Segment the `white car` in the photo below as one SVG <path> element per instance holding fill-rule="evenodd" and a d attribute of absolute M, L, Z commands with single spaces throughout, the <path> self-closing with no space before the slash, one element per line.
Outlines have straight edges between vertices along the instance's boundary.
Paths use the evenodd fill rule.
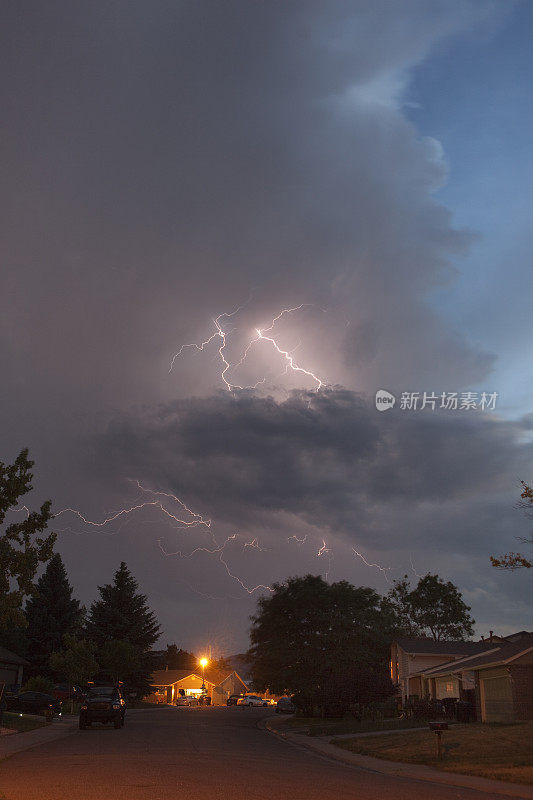
<path fill-rule="evenodd" d="M 184 696 L 180 696 L 176 698 L 175 703 L 176 706 L 189 706 L 190 704 L 190 697 Z"/>
<path fill-rule="evenodd" d="M 263 700 L 260 696 L 250 694 L 240 698 L 237 701 L 237 706 L 262 707 L 268 704 L 268 702 Z"/>

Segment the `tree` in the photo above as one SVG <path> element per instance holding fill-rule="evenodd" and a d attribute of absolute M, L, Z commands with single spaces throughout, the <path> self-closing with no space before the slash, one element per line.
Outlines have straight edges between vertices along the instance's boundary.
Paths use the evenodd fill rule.
<path fill-rule="evenodd" d="M 232 672 L 234 668 L 231 663 L 226 657 L 220 656 L 209 661 L 209 668 L 216 672 L 225 673 L 227 674 Z M 198 663 L 197 661 L 196 668 L 197 668 Z"/>
<path fill-rule="evenodd" d="M 525 557 L 522 553 L 514 552 L 509 552 L 501 556 L 490 556 L 491 565 L 496 568 L 513 571 L 517 569 L 524 568 L 528 569 L 533 568 L 533 561 Z M 533 516 L 533 488 L 521 480 L 522 489 L 521 500 L 517 506 L 525 511 L 527 516 Z M 524 543 L 533 544 L 533 536 L 527 539 L 523 538 L 519 539 Z"/>
<path fill-rule="evenodd" d="M 289 578 L 284 584 L 275 584 L 271 596 L 259 599 L 257 614 L 252 617 L 251 644 L 247 656 L 251 664 L 254 685 L 260 690 L 268 688 L 275 694 L 294 694 L 299 706 L 310 713 L 317 709 L 323 714 L 339 713 L 354 705 L 387 698 L 394 690 L 387 674 L 388 646 L 390 641 L 389 614 L 381 614 L 381 599 L 375 591 L 366 587 L 356 588 L 345 581 L 329 584 L 319 576 L 308 575 L 302 578 Z"/>
<path fill-rule="evenodd" d="M 60 650 L 65 635 L 78 636 L 81 630 L 83 611 L 78 601 L 72 597 L 72 590 L 60 553 L 55 553 L 50 560 L 45 571 L 38 581 L 34 595 L 27 602 L 25 612 L 28 625 L 26 632 L 28 642 L 27 655 L 33 667 L 40 671 L 48 669 L 51 654 Z"/>
<path fill-rule="evenodd" d="M 80 639 L 68 634 L 64 638 L 64 648 L 52 654 L 49 663 L 50 669 L 60 678 L 64 679 L 71 685 L 78 684 L 83 685 L 97 673 L 99 668 L 95 655 L 95 645 L 84 639 Z"/>
<path fill-rule="evenodd" d="M 113 583 L 99 587 L 100 597 L 91 607 L 86 624 L 86 636 L 100 649 L 111 639 L 127 641 L 135 648 L 139 658 L 139 668 L 127 676 L 127 682 L 141 694 L 148 694 L 150 690 L 150 678 L 158 660 L 151 650 L 158 638 L 160 629 L 153 612 L 148 608 L 146 596 L 138 592 L 138 585 L 123 561 L 115 574 Z"/>
<path fill-rule="evenodd" d="M 392 612 L 395 616 L 396 620 L 396 632 L 398 637 L 402 636 L 409 637 L 418 637 L 423 635 L 423 631 L 418 622 L 414 620 L 413 610 L 410 601 L 411 588 L 409 579 L 406 574 L 403 578 L 395 581 L 392 588 L 389 592 L 386 599 Z"/>
<path fill-rule="evenodd" d="M 397 615 L 398 628 L 404 635 L 415 636 L 429 635 L 435 640 L 463 640 L 472 636 L 474 620 L 469 614 L 470 607 L 465 604 L 458 589 L 453 583 L 444 581 L 437 575 L 428 574 L 420 579 L 416 587 L 412 591 L 407 574 L 403 579 L 395 582 L 387 598 Z"/>
<path fill-rule="evenodd" d="M 137 671 L 141 665 L 138 650 L 129 641 L 112 639 L 106 642 L 100 650 L 100 665 L 102 670 L 106 671 L 115 683 L 122 681 Z"/>
<path fill-rule="evenodd" d="M 0 538 L 0 629 L 12 626 L 24 626 L 26 623 L 23 611 L 23 602 L 34 590 L 33 581 L 39 565 L 48 561 L 51 557 L 56 536 L 52 533 L 45 537 L 37 536 L 46 530 L 48 523 L 53 516 L 51 512 L 51 501 L 45 501 L 38 512 L 27 511 L 26 517 L 19 521 L 9 524 Z M 19 499 L 31 491 L 32 469 L 35 463 L 28 459 L 28 450 L 24 448 L 11 466 L 0 462 L 0 525 L 2 525 L 9 510 L 18 507 Z"/>
<path fill-rule="evenodd" d="M 29 678 L 23 686 L 21 691 L 25 692 L 28 691 L 46 693 L 44 694 L 53 695 L 54 685 L 52 681 L 47 677 L 41 675 L 37 675 Z"/>
<path fill-rule="evenodd" d="M 194 654 L 181 648 L 178 649 L 177 645 L 175 644 L 167 644 L 166 650 L 163 654 L 161 660 L 164 668 L 180 670 L 183 669 L 189 669 L 193 670 L 197 668 L 198 664 L 198 659 Z"/>

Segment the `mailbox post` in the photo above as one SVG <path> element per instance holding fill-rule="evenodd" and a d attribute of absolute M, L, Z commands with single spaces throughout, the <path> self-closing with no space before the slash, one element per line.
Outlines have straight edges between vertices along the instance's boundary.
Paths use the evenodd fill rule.
<path fill-rule="evenodd" d="M 437 738 L 437 755 L 439 760 L 443 759 L 442 736 L 442 732 L 448 729 L 448 722 L 429 722 L 429 729 L 435 733 Z"/>

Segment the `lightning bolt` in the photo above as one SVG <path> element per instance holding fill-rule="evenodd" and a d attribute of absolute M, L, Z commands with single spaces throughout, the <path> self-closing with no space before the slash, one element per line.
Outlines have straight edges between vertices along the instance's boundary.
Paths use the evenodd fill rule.
<path fill-rule="evenodd" d="M 138 480 L 133 480 L 141 494 L 141 498 L 147 496 L 151 499 L 141 500 L 100 520 L 91 520 L 77 509 L 69 507 L 60 510 L 54 515 L 55 519 L 67 514 L 71 514 L 78 518 L 82 523 L 93 528 L 103 529 L 112 523 L 118 521 L 123 521 L 136 512 L 146 508 L 155 508 L 165 517 L 175 523 L 172 527 L 176 529 L 186 529 L 202 527 L 210 534 L 214 547 L 198 546 L 187 552 L 180 550 L 169 552 L 163 546 L 161 538 L 157 540 L 158 547 L 165 556 L 183 559 L 188 559 L 202 552 L 212 556 L 217 556 L 229 577 L 238 584 L 249 594 L 262 590 L 273 591 L 271 587 L 265 584 L 258 584 L 254 586 L 249 586 L 237 575 L 231 569 L 225 557 L 225 550 L 230 543 L 237 541 L 239 534 L 229 535 L 220 546 L 211 528 L 211 520 L 194 511 L 178 497 L 172 493 L 148 488 Z M 259 545 L 259 540 L 255 537 L 243 542 L 242 548 L 243 552 L 248 548 L 263 552 L 267 550 Z M 178 504 L 181 513 L 174 513 L 165 506 L 164 502 Z M 27 507 L 22 507 L 16 511 L 27 511 Z M 207 597 L 204 593 L 198 592 Z"/>
<path fill-rule="evenodd" d="M 216 329 L 214 333 L 201 343 L 191 343 L 183 345 L 173 358 L 168 372 L 172 372 L 173 367 L 176 360 L 187 348 L 192 348 L 201 351 L 217 338 L 220 338 L 220 345 L 218 349 L 219 355 L 223 365 L 221 377 L 229 392 L 231 390 L 244 388 L 235 384 L 231 384 L 227 381 L 225 376 L 227 372 L 231 367 L 230 363 L 226 360 L 224 352 L 226 347 L 226 336 L 230 334 L 234 329 L 226 332 L 223 330 L 221 320 L 225 318 L 229 319 L 235 315 L 244 308 L 246 303 L 233 311 L 228 313 L 224 312 L 214 319 L 214 324 Z"/>
<path fill-rule="evenodd" d="M 326 581 L 328 581 L 331 568 L 332 555 L 332 551 L 326 544 L 325 540 L 322 538 L 322 545 L 318 551 L 315 557 L 319 558 L 326 555 L 328 560 L 328 567 L 326 571 L 324 576 Z"/>
<path fill-rule="evenodd" d="M 410 558 L 410 567 L 415 576 L 419 578 L 420 579 L 422 579 L 423 576 L 418 573 L 415 568 L 413 562 L 412 555 Z"/>
<path fill-rule="evenodd" d="M 331 552 L 331 551 L 327 546 L 325 540 L 322 540 L 323 543 L 317 553 L 317 558 L 322 556 Z"/>
<path fill-rule="evenodd" d="M 228 544 L 237 540 L 238 534 L 232 534 L 226 538 L 223 544 L 212 549 L 204 547 L 197 547 L 189 553 L 184 555 L 181 551 L 169 552 L 164 549 L 159 538 L 158 545 L 165 556 L 176 556 L 180 558 L 189 558 L 199 552 L 204 552 L 211 555 L 218 554 L 218 559 L 224 567 L 229 577 L 238 583 L 248 594 L 252 594 L 256 591 L 263 589 L 271 592 L 275 591 L 269 585 L 259 584 L 253 587 L 247 586 L 242 579 L 233 573 L 224 557 L 224 552 Z M 259 549 L 262 553 L 264 550 L 258 544 L 256 538 L 250 542 L 243 544 L 243 550 L 247 547 L 253 547 Z"/>
<path fill-rule="evenodd" d="M 296 364 L 292 355 L 296 347 L 292 351 L 282 350 L 273 337 L 265 336 L 265 333 L 271 333 L 277 321 L 281 319 L 286 314 L 290 314 L 310 305 L 311 304 L 302 304 L 296 307 L 288 309 L 283 309 L 272 321 L 269 327 L 262 329 L 256 329 L 257 337 L 256 342 L 261 340 L 270 342 L 275 350 L 286 360 L 286 370 L 291 370 L 295 372 L 301 372 L 314 380 L 317 384 L 316 389 L 318 391 L 325 385 L 324 381 L 311 371 L 304 368 Z"/>
<path fill-rule="evenodd" d="M 387 573 L 393 568 L 389 567 L 384 567 L 376 563 L 371 563 L 367 561 L 364 555 L 352 547 L 352 550 L 355 556 L 361 559 L 365 565 L 371 568 L 375 568 L 382 572 L 384 576 L 388 583 L 390 583 L 389 577 Z"/>
<path fill-rule="evenodd" d="M 164 556 L 182 559 L 190 559 L 201 552 L 215 558 L 221 563 L 228 577 L 250 595 L 261 590 L 273 592 L 272 587 L 266 584 L 249 585 L 233 571 L 228 562 L 226 554 L 229 546 L 240 541 L 243 553 L 249 549 L 262 553 L 268 550 L 261 546 L 257 537 L 247 539 L 241 534 L 235 533 L 227 537 L 222 544 L 218 542 L 212 529 L 212 520 L 189 507 L 183 500 L 173 493 L 147 487 L 138 480 L 129 479 L 139 492 L 136 499 L 129 505 L 98 520 L 92 520 L 76 508 L 66 507 L 54 514 L 54 520 L 70 513 L 89 528 L 103 530 L 117 522 L 121 523 L 118 530 L 111 531 L 108 535 L 115 535 L 131 516 L 144 509 L 155 509 L 176 530 L 186 530 L 202 528 L 210 536 L 213 546 L 198 545 L 187 551 L 182 550 L 169 551 L 164 548 L 161 537 L 157 539 L 157 545 Z M 329 578 L 334 553 L 323 538 L 322 543 L 315 554 L 315 558 L 326 557 L 328 564 L 325 574 L 325 580 Z M 352 546 L 352 553 L 368 567 L 376 569 L 382 572 L 386 580 L 390 583 L 388 573 L 392 568 L 368 561 L 364 555 Z M 286 538 L 287 543 L 293 541 L 300 547 L 308 541 L 308 534 L 302 537 L 292 535 Z M 190 587 L 194 591 L 207 598 L 221 599 Z M 27 505 L 12 510 L 29 514 Z M 74 532 L 69 527 L 60 532 Z M 417 574 L 415 569 L 411 558 L 411 570 Z M 178 506 L 177 510 L 171 506 Z"/>
<path fill-rule="evenodd" d="M 255 334 L 245 347 L 241 357 L 233 363 L 228 362 L 225 354 L 228 338 L 236 329 L 224 330 L 222 319 L 230 319 L 242 311 L 246 304 L 240 306 L 231 312 L 224 312 L 213 320 L 215 331 L 206 339 L 200 343 L 189 343 L 182 345 L 172 358 L 169 373 L 173 370 L 176 361 L 186 349 L 191 348 L 201 352 L 214 340 L 219 339 L 219 346 L 218 351 L 222 367 L 221 368 L 220 377 L 228 391 L 248 389 L 255 389 L 266 382 L 266 377 L 262 378 L 254 384 L 245 386 L 236 383 L 229 379 L 236 370 L 243 365 L 254 346 L 263 341 L 269 343 L 277 354 L 281 356 L 285 363 L 285 369 L 282 375 L 291 371 L 304 374 L 316 383 L 316 392 L 326 385 L 326 381 L 310 370 L 296 363 L 293 355 L 300 343 L 291 350 L 284 350 L 277 342 L 274 337 L 265 335 L 272 332 L 277 322 L 286 315 L 292 314 L 313 304 L 304 303 L 294 307 L 282 309 L 270 322 L 265 328 L 255 328 Z"/>
<path fill-rule="evenodd" d="M 259 545 L 258 540 L 259 539 L 255 538 L 249 542 L 245 542 L 243 546 L 243 552 L 247 547 L 251 548 L 256 549 L 260 552 L 266 552 L 268 548 L 263 548 Z"/>
<path fill-rule="evenodd" d="M 135 483 L 140 492 L 142 497 L 147 495 L 152 498 L 138 502 L 131 506 L 120 510 L 99 521 L 89 519 L 77 509 L 69 507 L 62 509 L 54 514 L 54 520 L 69 513 L 75 516 L 84 524 L 91 527 L 101 529 L 118 520 L 125 522 L 130 515 L 145 508 L 154 508 L 174 523 L 173 527 L 177 529 L 195 528 L 201 526 L 211 529 L 211 520 L 205 518 L 188 507 L 182 500 L 172 493 L 153 490 L 145 487 L 137 480 L 131 482 Z M 181 514 L 172 513 L 162 502 L 161 497 L 176 504 L 192 518 L 184 519 Z M 68 527 L 62 531 L 72 531 Z M 215 543 L 214 535 L 210 533 Z"/>

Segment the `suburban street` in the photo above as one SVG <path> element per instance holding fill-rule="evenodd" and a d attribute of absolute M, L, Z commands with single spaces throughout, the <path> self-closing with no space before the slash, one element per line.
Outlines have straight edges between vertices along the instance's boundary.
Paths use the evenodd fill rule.
<path fill-rule="evenodd" d="M 394 796 L 395 800 L 482 800 L 501 796 L 461 788 L 386 776 L 328 760 L 296 747 L 257 726 L 266 715 L 265 709 L 163 707 L 128 714 L 123 730 L 97 726 L 15 755 L 0 763 L 0 795 L 3 800 L 129 800 L 184 798 L 191 800 L 275 800 L 280 797 L 295 800 L 322 800 L 329 798 L 360 798 L 376 800 Z"/>

